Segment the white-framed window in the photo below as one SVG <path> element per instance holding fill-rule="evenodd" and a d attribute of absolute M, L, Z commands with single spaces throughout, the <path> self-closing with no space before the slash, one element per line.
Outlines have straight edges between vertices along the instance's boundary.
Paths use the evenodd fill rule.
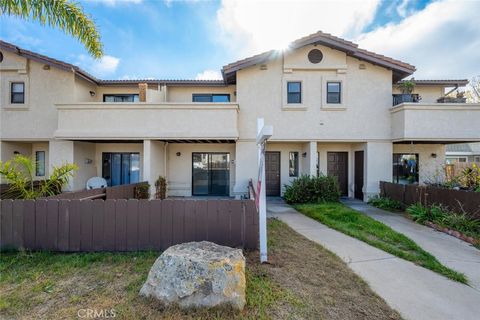
<path fill-rule="evenodd" d="M 292 177 L 298 177 L 299 171 L 299 152 L 289 152 L 289 176 Z"/>
<path fill-rule="evenodd" d="M 35 175 L 38 176 L 45 176 L 45 151 L 36 151 L 35 154 Z"/>
<path fill-rule="evenodd" d="M 11 104 L 24 104 L 25 102 L 25 83 L 23 82 L 12 82 L 11 85 L 11 101 L 10 99 Z"/>
<path fill-rule="evenodd" d="M 474 156 L 474 162 L 480 162 L 480 156 Z"/>
<path fill-rule="evenodd" d="M 341 104 L 341 99 L 342 101 L 341 95 L 342 85 L 341 87 L 341 82 L 337 82 L 329 81 L 328 83 L 327 81 L 327 86 L 326 91 L 327 89 L 327 104 Z"/>
<path fill-rule="evenodd" d="M 287 84 L 287 103 L 290 104 L 301 104 L 302 102 L 302 83 L 299 81 L 288 81 Z"/>

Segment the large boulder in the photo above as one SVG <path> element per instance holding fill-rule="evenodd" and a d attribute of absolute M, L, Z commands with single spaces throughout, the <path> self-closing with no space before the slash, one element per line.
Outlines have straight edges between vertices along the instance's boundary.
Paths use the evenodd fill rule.
<path fill-rule="evenodd" d="M 245 259 L 241 250 L 219 245 L 205 241 L 200 242 L 193 242 L 176 245 L 169 248 L 161 254 L 152 267 L 145 283 L 140 291 L 140 295 L 155 298 L 167 305 L 176 304 L 183 308 L 198 307 L 213 307 L 223 305 L 229 305 L 236 309 L 243 309 L 246 301 L 245 296 L 246 281 L 245 276 Z"/>

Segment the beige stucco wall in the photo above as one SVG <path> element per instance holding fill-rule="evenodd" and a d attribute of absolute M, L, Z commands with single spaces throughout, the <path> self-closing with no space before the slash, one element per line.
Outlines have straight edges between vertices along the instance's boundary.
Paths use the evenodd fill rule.
<path fill-rule="evenodd" d="M 161 176 L 166 177 L 167 169 L 167 156 L 166 149 L 168 144 L 166 142 L 151 140 L 144 140 L 143 145 L 144 150 L 143 159 L 143 174 L 144 180 L 148 181 L 150 185 L 150 196 L 153 198 L 155 195 L 155 181 Z"/>
<path fill-rule="evenodd" d="M 86 182 L 92 177 L 96 176 L 96 165 L 95 167 L 96 148 L 95 143 L 83 142 L 78 142 L 77 140 L 74 144 L 74 162 L 79 168 L 75 176 L 73 186 L 74 190 L 81 190 L 86 188 Z M 100 164 L 101 167 L 101 161 Z"/>
<path fill-rule="evenodd" d="M 475 128 L 480 128 L 480 104 L 462 104 L 458 103 L 454 104 L 441 103 L 435 105 L 419 103 L 410 103 L 397 106 L 391 110 L 391 136 L 394 141 L 406 140 L 453 141 L 480 141 L 480 130 Z"/>
<path fill-rule="evenodd" d="M 419 153 L 419 183 L 422 184 L 431 181 L 443 181 L 444 175 L 443 167 L 445 163 L 445 145 L 433 144 L 393 144 L 393 153 Z M 436 157 L 432 157 L 432 153 L 436 155 Z"/>
<path fill-rule="evenodd" d="M 237 72 L 237 100 L 241 109 L 239 116 L 239 130 L 241 139 L 254 139 L 256 134 L 256 118 L 264 116 L 266 124 L 273 125 L 274 133 L 271 140 L 301 140 L 360 141 L 368 139 L 388 139 L 390 135 L 389 110 L 392 92 L 391 79 L 391 71 L 348 57 L 344 54 L 319 46 L 324 53 L 325 64 L 312 65 L 306 58 L 305 53 L 314 46 L 310 46 L 303 50 L 303 59 L 296 59 L 285 67 L 281 57 L 266 64 L 268 70 L 261 70 L 257 65 Z M 341 81 L 343 88 L 343 105 L 326 105 L 326 84 L 328 80 Z M 286 105 L 286 85 L 289 80 L 302 81 L 304 89 L 301 105 Z M 367 69 L 360 69 L 359 64 L 364 64 Z M 328 56 L 332 51 L 334 56 L 329 60 Z M 290 61 L 287 54 L 286 61 Z M 293 66 L 297 69 L 289 68 Z"/>
<path fill-rule="evenodd" d="M 43 69 L 44 64 L 38 63 L 34 61 L 29 61 L 9 52 L 3 52 L 4 56 L 4 60 L 1 64 L 0 75 L 1 84 L 0 107 L 0 135 L 2 139 L 31 140 L 35 141 L 51 139 L 57 126 L 57 111 L 54 105 L 60 101 L 71 101 L 74 89 L 74 76 L 72 72 L 63 71 L 53 67 L 48 70 Z M 10 104 L 10 83 L 15 81 L 21 81 L 25 82 L 25 104 Z"/>
<path fill-rule="evenodd" d="M 205 93 L 206 94 L 212 94 L 223 93 L 230 94 L 230 102 L 236 102 L 235 89 L 234 84 L 229 86 L 222 87 L 214 86 L 209 87 L 207 86 L 167 86 L 167 102 L 178 102 L 187 103 L 192 102 L 192 95 Z"/>

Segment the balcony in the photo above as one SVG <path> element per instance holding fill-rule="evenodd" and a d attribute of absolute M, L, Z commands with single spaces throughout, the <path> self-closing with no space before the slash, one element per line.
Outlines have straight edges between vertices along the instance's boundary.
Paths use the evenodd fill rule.
<path fill-rule="evenodd" d="M 58 126 L 54 137 L 61 139 L 98 140 L 107 139 L 127 139 L 131 140 L 152 139 L 166 139 L 236 140 L 238 136 L 237 119 L 238 105 L 234 103 L 163 103 L 159 104 L 141 103 L 74 103 L 70 104 L 57 104 L 58 116 Z"/>
<path fill-rule="evenodd" d="M 454 103 L 402 103 L 390 109 L 391 115 L 392 138 L 394 142 L 408 141 L 441 142 L 457 142 L 480 141 L 480 104 Z"/>
<path fill-rule="evenodd" d="M 398 105 L 402 103 L 419 103 L 421 100 L 421 96 L 418 94 L 393 94 L 392 96 L 393 100 L 393 104 L 391 105 L 395 106 Z M 437 99 L 437 103 L 466 103 L 466 98 L 462 97 L 452 97 L 446 96 L 448 97 L 441 97 Z"/>

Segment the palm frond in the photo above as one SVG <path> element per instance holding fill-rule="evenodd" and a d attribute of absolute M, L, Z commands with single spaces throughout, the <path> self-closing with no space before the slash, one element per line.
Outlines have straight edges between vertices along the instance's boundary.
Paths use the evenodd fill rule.
<path fill-rule="evenodd" d="M 100 39 L 100 35 L 94 22 L 91 17 L 84 12 L 82 7 L 78 3 L 70 2 L 66 0 L 2 0 L 0 3 L 0 15 L 10 15 L 19 17 L 24 19 L 37 21 L 43 25 L 48 25 L 62 30 L 66 33 L 78 39 L 86 48 L 91 55 L 96 58 L 100 58 L 103 54 L 103 47 Z"/>

